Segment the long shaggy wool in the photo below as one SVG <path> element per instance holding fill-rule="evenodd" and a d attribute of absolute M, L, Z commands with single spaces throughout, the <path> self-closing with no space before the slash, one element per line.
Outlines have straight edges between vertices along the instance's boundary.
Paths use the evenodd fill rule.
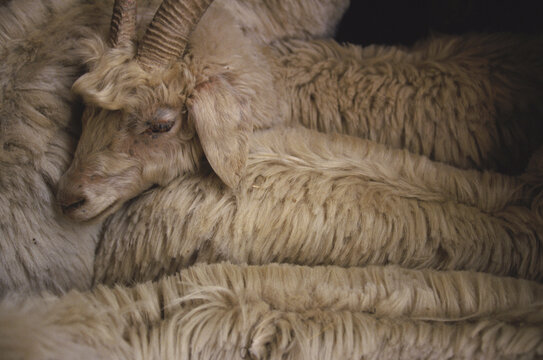
<path fill-rule="evenodd" d="M 60 298 L 32 299 L 21 303 L 5 301 L 0 305 L 0 351 L 5 359 L 72 358 L 95 359 L 227 359 L 240 358 L 263 359 L 378 359 L 387 358 L 420 359 L 531 359 L 543 356 L 543 286 L 534 282 L 467 272 L 439 272 L 428 270 L 408 270 L 393 266 L 360 268 L 320 267 L 309 268 L 290 265 L 238 266 L 227 264 L 193 266 L 174 276 L 164 278 L 157 282 L 140 284 L 132 288 L 121 287 L 109 288 L 100 286 L 91 293 L 72 292 Z"/>
<path fill-rule="evenodd" d="M 523 170 L 531 153 L 543 143 L 543 107 L 540 100 L 543 96 L 543 38 L 503 34 L 481 35 L 472 34 L 461 36 L 437 36 L 426 39 L 408 49 L 400 47 L 341 45 L 329 40 L 300 41 L 290 40 L 273 43 L 277 63 L 275 73 L 285 85 L 287 119 L 324 132 L 340 132 L 363 137 L 397 148 L 402 148 L 463 168 L 494 169 L 509 173 L 518 173 Z"/>
<path fill-rule="evenodd" d="M 243 174 L 247 153 L 247 140 L 253 128 L 268 128 L 281 121 L 278 99 L 265 44 L 257 33 L 248 30 L 247 21 L 254 25 L 266 17 L 283 19 L 284 24 L 275 36 L 285 35 L 307 37 L 309 29 L 300 35 L 304 22 L 294 20 L 304 14 L 303 7 L 318 10 L 303 16 L 319 15 L 326 20 L 316 19 L 317 28 L 326 27 L 345 7 L 347 1 L 313 0 L 298 2 L 269 0 L 262 2 L 248 2 L 249 7 L 242 11 L 228 1 L 213 3 L 191 33 L 185 53 L 160 71 L 150 71 L 154 62 L 169 64 L 169 56 L 176 57 L 184 53 L 182 48 L 160 55 L 158 50 L 172 49 L 177 42 L 165 34 L 156 36 L 158 22 L 173 24 L 159 16 L 152 22 L 142 42 L 132 41 L 112 49 L 101 37 L 89 42 L 88 71 L 75 82 L 73 89 L 85 99 L 84 128 L 72 164 L 59 183 L 59 201 L 66 205 L 69 199 L 85 197 L 87 201 L 69 214 L 72 219 L 87 221 L 107 209 L 112 212 L 126 200 L 136 196 L 154 184 L 166 184 L 178 175 L 199 168 L 203 153 L 215 171 L 227 185 L 234 188 Z M 158 116 L 155 112 L 165 106 L 180 115 L 176 119 L 189 124 L 149 138 L 153 142 L 141 141 L 151 132 L 145 133 L 150 120 Z M 328 18 L 323 8 L 330 8 L 340 4 Z M 251 16 L 245 16 L 250 7 L 255 13 Z M 262 31 L 270 32 L 267 21 Z M 85 181 L 88 177 L 95 178 L 94 182 Z M 289 26 L 288 21 L 294 22 L 297 26 Z M 123 121 L 129 117 L 135 121 Z"/>
<path fill-rule="evenodd" d="M 361 266 L 371 264 L 397 264 L 411 268 L 472 270 L 543 280 L 541 197 L 520 179 L 492 173 L 461 170 L 400 150 L 392 150 L 376 143 L 342 135 L 321 134 L 310 130 L 285 128 L 254 133 L 247 172 L 237 192 L 228 189 L 213 175 L 199 174 L 181 177 L 163 189 L 155 189 L 134 200 L 113 216 L 106 223 L 95 261 L 95 282 L 108 284 L 152 280 L 166 274 L 172 274 L 195 262 L 229 261 L 235 263 L 265 264 L 272 262 L 319 265 Z"/>
<path fill-rule="evenodd" d="M 12 297 L 0 303 L 0 359 L 62 359 L 283 358 L 287 359 L 312 358 L 537 358 L 543 356 L 542 289 L 539 283 L 472 272 L 439 272 L 418 268 L 471 269 L 541 280 L 541 226 L 543 215 L 539 156 L 534 157 L 527 174 L 519 178 L 456 169 L 408 154 L 347 137 L 317 134 L 302 130 L 275 130 L 258 134 L 253 141 L 248 174 L 237 193 L 223 187 L 216 177 L 205 172 L 181 178 L 163 190 L 150 192 L 132 203 L 107 223 L 95 264 L 97 275 L 95 281 L 131 283 L 156 278 L 156 282 L 110 288 L 100 285 L 92 292 L 72 292 L 61 297 Z M 98 226 L 68 223 L 57 211 L 53 195 L 58 179 L 69 163 L 78 133 L 79 105 L 69 89 L 73 80 L 83 71 L 79 40 L 92 36 L 106 37 L 112 1 L 19 0 L 0 3 L 0 262 L 0 297 L 15 292 L 50 291 L 59 294 L 70 288 L 85 289 L 90 286 Z M 329 14 L 336 20 L 346 1 L 287 2 L 289 14 Z M 226 264 L 186 266 L 196 262 L 225 260 L 241 263 L 291 262 L 314 265 L 402 264 L 417 271 L 394 266 L 357 268 L 281 265 L 239 266 Z M 277 27 L 278 18 L 261 16 L 269 21 L 265 29 L 308 37 L 301 27 Z M 141 21 L 148 22 L 157 2 L 139 1 Z M 334 21 L 313 22 L 309 31 L 330 33 Z M 241 17 L 248 8 L 263 9 L 277 1 L 247 1 Z M 243 31 L 250 32 L 259 27 L 248 21 Z M 329 3 L 339 12 L 331 14 Z"/>
<path fill-rule="evenodd" d="M 113 1 L 53 0 L 19 0 L 0 3 L 0 297 L 13 290 L 21 292 L 47 290 L 59 293 L 69 288 L 87 289 L 91 284 L 93 258 L 100 225 L 73 224 L 60 214 L 55 198 L 56 187 L 61 174 L 66 170 L 70 162 L 80 130 L 81 105 L 70 89 L 73 83 L 83 72 L 89 38 L 107 38 Z M 289 36 L 305 37 L 327 35 L 333 32 L 335 25 L 348 4 L 348 0 L 327 1 L 313 0 L 294 3 L 268 0 L 262 2 L 244 1 L 234 4 L 238 16 L 248 21 L 245 26 L 255 36 L 270 40 L 276 30 L 276 37 Z M 150 20 L 160 0 L 139 0 L 139 22 L 146 24 Z M 259 23 L 249 14 L 257 10 L 261 21 L 266 18 L 265 13 L 273 13 L 263 25 L 262 33 L 254 32 Z M 289 19 L 295 22 L 279 28 L 280 11 L 290 10 Z M 310 22 L 304 16 L 318 16 L 320 21 Z"/>
<path fill-rule="evenodd" d="M 78 43 L 105 25 L 105 18 L 98 1 L 92 4 L 82 1 L 34 1 L 21 0 L 9 2 L 0 8 L 0 297 L 11 291 L 20 292 L 46 290 L 57 292 L 72 288 L 87 289 L 91 284 L 92 266 L 98 230 L 97 226 L 72 223 L 59 214 L 55 199 L 56 183 L 69 164 L 77 139 L 79 125 L 74 121 L 81 115 L 76 99 L 70 91 L 71 84 L 81 72 L 82 59 L 78 54 Z M 67 24 L 71 24 L 70 31 L 66 31 Z"/>

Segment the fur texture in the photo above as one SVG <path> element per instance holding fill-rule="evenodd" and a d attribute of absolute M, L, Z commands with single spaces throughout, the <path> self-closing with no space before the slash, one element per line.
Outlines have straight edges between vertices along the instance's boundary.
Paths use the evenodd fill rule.
<path fill-rule="evenodd" d="M 66 215 L 77 221 L 86 221 L 104 217 L 114 212 L 126 201 L 156 184 L 163 185 L 180 175 L 198 170 L 205 158 L 225 184 L 233 188 L 238 185 L 245 169 L 248 150 L 248 138 L 254 128 L 267 128 L 281 122 L 280 113 L 281 105 L 267 52 L 267 44 L 272 38 L 276 40 L 284 36 L 302 38 L 330 33 L 349 1 L 320 1 L 292 2 L 271 0 L 267 2 L 241 1 L 237 5 L 219 1 L 212 4 L 191 34 L 186 53 L 162 70 L 141 65 L 136 41 L 113 48 L 107 47 L 105 38 L 97 37 L 88 42 L 88 72 L 75 82 L 73 89 L 84 98 L 87 108 L 83 116 L 83 132 L 73 163 L 59 183 L 58 199 Z M 140 22 L 139 28 L 144 29 L 147 24 Z M 309 21 L 309 16 L 320 16 Z"/>
<path fill-rule="evenodd" d="M 422 41 L 409 49 L 398 47 L 340 45 L 330 40 L 299 41 L 289 40 L 274 43 L 273 47 L 278 60 L 273 74 L 282 74 L 278 80 L 284 90 L 288 113 L 282 116 L 295 123 L 326 132 L 338 132 L 364 137 L 397 148 L 401 148 L 463 168 L 492 169 L 507 173 L 519 173 L 523 171 L 531 153 L 543 144 L 543 107 L 540 100 L 543 96 L 543 38 L 503 34 L 482 35 L 472 34 L 461 36 L 437 36 Z"/>
<path fill-rule="evenodd" d="M 72 160 L 72 156 L 80 131 L 81 106 L 70 90 L 73 83 L 85 70 L 84 65 L 98 43 L 88 39 L 106 38 L 113 4 L 111 0 L 89 2 L 77 0 L 45 0 L 35 1 L 19 0 L 2 3 L 0 13 L 0 297 L 11 291 L 28 292 L 46 290 L 59 293 L 71 288 L 87 289 L 91 282 L 94 253 L 100 226 L 99 219 L 93 224 L 75 224 L 62 215 L 55 196 L 59 179 Z M 328 8 L 334 4 L 339 5 L 329 20 L 323 19 L 306 32 L 298 24 L 284 25 L 276 37 L 322 35 L 332 32 L 335 22 L 347 5 L 345 1 L 327 1 L 321 7 L 315 6 L 311 16 L 319 13 L 324 17 Z M 160 1 L 142 1 L 138 1 L 140 23 L 148 24 Z M 243 5 L 245 15 L 253 8 L 270 12 L 282 10 L 280 3 L 273 2 L 280 7 L 266 7 L 270 2 L 248 2 Z M 272 36 L 271 31 L 279 29 L 270 23 L 263 37 Z M 275 21 L 281 17 L 277 13 L 269 21 Z M 297 2 L 303 10 L 306 5 Z"/>
<path fill-rule="evenodd" d="M 75 1 L 21 1 L 11 1 L 0 10 L 0 297 L 11 291 L 24 292 L 46 290 L 58 293 L 70 288 L 86 289 L 90 286 L 95 247 L 99 228 L 95 225 L 73 224 L 58 211 L 55 198 L 56 184 L 68 166 L 77 141 L 78 126 L 76 120 L 80 115 L 80 108 L 69 88 L 82 70 L 82 59 L 77 50 L 81 39 L 99 31 L 105 24 L 104 3 L 97 2 L 93 5 Z M 66 31 L 66 23 L 74 24 Z"/>
<path fill-rule="evenodd" d="M 144 283 L 131 288 L 122 287 L 108 288 L 100 286 L 91 293 L 72 292 L 60 298 L 32 299 L 21 303 L 4 301 L 0 306 L 0 349 L 5 359 L 70 358 L 99 359 L 212 359 L 227 358 L 278 359 L 398 358 L 407 359 L 529 359 L 543 356 L 543 288 L 539 283 L 467 272 L 439 272 L 428 270 L 406 270 L 395 266 L 358 268 L 324 267 L 307 268 L 289 265 L 235 266 L 228 264 L 195 266 L 154 283 Z"/>
<path fill-rule="evenodd" d="M 333 37 L 336 26 L 349 6 L 350 0 L 305 0 L 301 1 L 275 0 L 238 0 L 229 2 L 228 6 L 236 16 L 238 22 L 242 24 L 243 33 L 254 37 L 265 44 L 283 38 L 294 38 L 307 39 Z"/>
<path fill-rule="evenodd" d="M 521 173 L 531 153 L 543 143 L 543 108 L 539 102 L 543 94 L 543 43 L 542 39 L 505 35 L 479 35 L 433 38 L 417 45 L 409 51 L 399 48 L 343 46 L 329 40 L 279 40 L 269 44 L 246 33 L 235 14 L 218 4 L 208 10 L 190 40 L 190 46 L 184 57 L 164 71 L 146 72 L 137 63 L 135 46 L 109 50 L 99 38 L 92 48 L 98 51 L 89 57 L 90 71 L 79 79 L 74 87 L 86 99 L 89 108 L 101 109 L 87 112 L 83 120 L 86 125 L 73 164 L 61 181 L 58 196 L 67 216 L 82 222 L 111 214 L 126 201 L 156 184 L 163 185 L 184 174 L 196 172 L 207 161 L 225 184 L 234 189 L 238 186 L 246 169 L 250 136 L 253 130 L 271 127 L 277 124 L 299 124 L 324 132 L 339 132 L 370 139 L 397 148 L 403 148 L 461 168 L 491 169 L 511 173 Z M 156 124 L 169 122 L 171 130 L 155 132 Z M 166 112 L 177 112 L 173 120 L 160 116 Z"/>
<path fill-rule="evenodd" d="M 521 179 L 492 173 L 461 170 L 400 150 L 393 150 L 372 142 L 343 135 L 321 134 L 310 130 L 286 128 L 263 131 L 252 135 L 247 172 L 237 192 L 224 187 L 212 173 L 181 176 L 163 189 L 156 189 L 134 200 L 107 221 L 96 257 L 96 282 L 114 283 L 151 280 L 166 274 L 174 273 L 195 262 L 215 262 L 223 260 L 235 263 L 263 264 L 277 262 L 311 265 L 329 264 L 345 266 L 394 263 L 410 268 L 467 269 L 541 280 L 543 275 L 542 223 L 539 190 Z"/>
<path fill-rule="evenodd" d="M 418 157 L 348 137 L 316 134 L 302 130 L 274 130 L 252 138 L 248 173 L 237 192 L 227 188 L 204 166 L 194 175 L 180 177 L 161 191 L 153 191 L 128 205 L 117 217 L 110 219 L 97 261 L 98 280 L 130 282 L 175 272 L 179 267 L 206 259 L 258 262 L 281 261 L 309 264 L 332 263 L 400 263 L 410 267 L 477 269 L 541 280 L 541 192 L 538 156 L 534 157 L 528 172 L 520 178 L 458 170 Z M 394 266 L 361 268 L 321 267 L 308 268 L 289 265 L 241 266 L 223 265 L 195 265 L 178 275 L 130 287 L 99 287 L 92 293 L 72 292 L 61 297 L 5 299 L 0 305 L 0 353 L 2 358 L 145 358 L 220 358 L 231 357 L 272 358 L 360 357 L 373 358 L 534 358 L 543 356 L 540 283 L 483 274 L 402 269 Z M 97 32 L 104 38 L 111 2 L 72 6 L 74 2 L 17 0 L 0 9 L 0 195 L 0 293 L 48 290 L 59 293 L 69 288 L 88 288 L 98 227 L 71 224 L 57 213 L 53 193 L 61 172 L 67 167 L 79 129 L 74 125 L 80 111 L 68 88 L 82 69 L 81 38 Z M 149 22 L 152 11 L 140 6 L 140 22 Z M 208 217 L 225 223 L 210 224 Z M 75 28 L 64 33 L 67 22 Z M 131 50 L 120 49 L 120 58 Z"/>

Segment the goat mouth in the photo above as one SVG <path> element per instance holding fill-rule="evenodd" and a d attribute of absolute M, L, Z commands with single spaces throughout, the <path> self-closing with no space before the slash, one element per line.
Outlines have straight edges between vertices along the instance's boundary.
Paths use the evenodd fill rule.
<path fill-rule="evenodd" d="M 87 222 L 92 222 L 102 218 L 111 214 L 113 209 L 116 207 L 120 200 L 116 200 L 99 212 L 93 216 L 83 220 Z"/>
<path fill-rule="evenodd" d="M 98 212 L 97 213 L 91 212 L 90 215 L 88 209 L 85 209 L 85 205 L 81 204 L 74 204 L 72 209 L 68 212 L 63 212 L 70 218 L 78 222 L 95 222 L 100 220 L 104 217 L 112 213 L 114 208 L 120 201 L 116 200 Z"/>
<path fill-rule="evenodd" d="M 62 210 L 64 214 L 70 213 L 75 211 L 83 206 L 86 201 L 86 199 L 82 199 L 78 201 L 66 206 L 62 206 Z"/>

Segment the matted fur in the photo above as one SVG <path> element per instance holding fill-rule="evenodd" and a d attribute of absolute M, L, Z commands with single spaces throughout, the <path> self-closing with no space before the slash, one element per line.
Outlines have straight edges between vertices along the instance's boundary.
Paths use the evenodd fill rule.
<path fill-rule="evenodd" d="M 70 87 L 82 70 L 82 59 L 77 50 L 79 41 L 103 29 L 107 19 L 103 10 L 105 2 L 97 1 L 92 4 L 82 1 L 32 1 L 21 0 L 9 2 L 0 8 L 0 297 L 11 291 L 24 292 L 46 290 L 59 293 L 68 288 L 86 289 L 91 285 L 92 267 L 98 230 L 95 225 L 75 224 L 62 216 L 57 210 L 55 197 L 56 183 L 69 164 L 77 141 L 78 124 L 74 121 L 80 116 L 80 110 Z M 70 32 L 66 31 L 70 22 Z"/>
<path fill-rule="evenodd" d="M 402 148 L 462 168 L 491 169 L 511 173 L 521 173 L 531 153 L 543 143 L 543 108 L 539 100 L 543 95 L 543 42 L 540 37 L 524 37 L 504 34 L 430 38 L 407 51 L 401 48 L 342 46 L 330 40 L 280 40 L 267 44 L 246 33 L 238 23 L 237 16 L 219 5 L 210 8 L 192 36 L 186 55 L 164 72 L 145 73 L 133 58 L 136 52 L 135 47 L 108 49 L 98 41 L 96 54 L 89 56 L 90 71 L 79 79 L 74 87 L 86 100 L 89 108 L 104 108 L 99 112 L 88 112 L 84 117 L 85 128 L 76 152 L 74 162 L 60 182 L 58 197 L 67 215 L 80 222 L 111 214 L 125 202 L 156 184 L 162 186 L 179 176 L 196 171 L 207 162 L 226 185 L 236 189 L 244 175 L 247 163 L 248 140 L 253 130 L 271 127 L 277 124 L 299 124 L 324 132 L 339 132 L 370 139 L 397 148 Z M 161 118 L 160 110 L 165 107 L 176 113 L 173 130 L 153 133 L 149 124 Z"/>
<path fill-rule="evenodd" d="M 180 57 L 164 68 L 150 67 L 141 57 L 146 51 L 134 41 L 111 49 L 100 36 L 88 41 L 88 72 L 76 81 L 73 88 L 85 100 L 88 111 L 83 114 L 83 132 L 72 164 L 59 183 L 58 199 L 66 215 L 78 221 L 90 221 L 111 214 L 126 201 L 156 184 L 163 185 L 180 175 L 198 170 L 205 158 L 217 174 L 228 186 L 235 188 L 243 175 L 247 160 L 248 138 L 254 128 L 268 128 L 282 121 L 280 114 L 281 103 L 273 77 L 267 46 L 272 29 L 278 28 L 274 40 L 287 36 L 300 38 L 327 33 L 333 29 L 332 24 L 344 10 L 348 1 L 310 1 L 287 5 L 287 1 L 247 2 L 234 5 L 229 2 L 213 2 L 191 34 L 185 53 L 178 49 L 171 53 L 180 52 Z M 296 19 L 300 16 L 307 18 L 310 14 L 320 16 L 309 29 L 303 29 L 304 19 Z M 171 125 L 164 131 L 152 130 L 155 123 Z M 262 32 L 248 30 L 263 20 Z M 288 11 L 292 12 L 280 21 L 276 16 Z M 301 16 L 305 7 L 313 7 L 313 11 Z M 329 15 L 323 10 L 336 7 Z M 146 23 L 139 23 L 139 28 L 144 30 Z M 279 31 L 279 22 L 285 26 Z M 176 115 L 164 117 L 164 113 Z"/>
<path fill-rule="evenodd" d="M 543 276 L 542 218 L 539 191 L 522 179 L 493 173 L 460 170 L 402 150 L 392 150 L 376 143 L 343 135 L 324 134 L 301 128 L 279 128 L 255 133 L 252 137 L 247 172 L 237 192 L 227 188 L 212 174 L 203 173 L 178 178 L 163 189 L 156 189 L 136 199 L 110 218 L 104 227 L 103 238 L 96 255 L 95 274 L 97 283 L 129 283 L 154 279 L 164 274 L 174 273 L 194 262 L 215 262 L 223 260 L 235 263 L 262 264 L 276 262 L 310 265 L 330 264 L 345 266 L 392 263 L 412 268 L 467 269 L 541 280 Z"/>
<path fill-rule="evenodd" d="M 86 289 L 91 285 L 92 266 L 99 225 L 74 224 L 59 213 L 55 195 L 58 180 L 70 163 L 80 129 L 80 104 L 70 91 L 73 81 L 84 72 L 84 64 L 92 53 L 100 50 L 94 38 L 107 39 L 113 0 L 86 1 L 76 0 L 18 0 L 2 2 L 0 8 L 0 297 L 11 291 L 28 292 L 46 290 L 59 293 L 71 288 Z M 274 38 L 290 35 L 299 37 L 329 34 L 348 4 L 347 0 L 329 1 L 309 0 L 288 5 L 299 16 L 319 14 L 325 18 L 330 7 L 337 5 L 330 18 L 311 23 L 309 18 L 280 28 L 273 24 L 281 18 L 282 2 L 272 1 L 277 7 L 269 6 L 271 1 L 241 1 L 245 10 L 241 16 L 246 19 L 251 10 L 274 12 L 262 36 Z M 160 0 L 139 0 L 139 22 L 144 24 L 150 21 Z M 302 10 L 309 4 L 315 9 L 306 15 Z M 311 29 L 305 30 L 300 24 L 310 25 Z M 274 37 L 272 31 L 281 31 Z M 253 21 L 248 27 L 257 25 Z"/>
<path fill-rule="evenodd" d="M 322 268 L 300 268 L 292 266 L 237 267 L 232 265 L 195 266 L 177 276 L 128 288 L 109 289 L 101 286 L 93 293 L 71 293 L 64 297 L 34 298 L 23 304 L 6 300 L 0 305 L 0 353 L 2 358 L 171 358 L 176 354 L 205 358 L 244 357 L 328 358 L 362 356 L 378 358 L 397 357 L 511 357 L 542 357 L 541 292 L 540 284 L 482 274 L 402 270 L 397 267 L 360 269 Z M 1 140 L 0 153 L 1 216 L 0 223 L 0 290 L 37 291 L 45 288 L 59 293 L 70 287 L 85 288 L 89 285 L 95 229 L 67 223 L 52 210 L 55 183 L 69 160 L 78 128 L 71 122 L 78 112 L 68 91 L 70 79 L 81 70 L 76 43 L 59 30 L 79 19 L 76 8 L 68 8 L 71 2 L 42 2 L 15 0 L 0 10 L 0 58 Z M 293 167 L 300 169 L 294 178 L 285 178 L 285 190 L 304 188 L 304 179 L 342 178 L 339 194 L 348 199 L 353 194 L 344 192 L 354 177 L 348 172 L 358 168 L 356 178 L 365 179 L 375 203 L 383 200 L 380 194 L 394 197 L 408 189 L 425 202 L 431 200 L 448 210 L 447 200 L 473 210 L 478 221 L 486 212 L 490 223 L 512 237 L 520 236 L 513 246 L 505 235 L 499 244 L 483 243 L 505 250 L 492 258 L 451 265 L 460 267 L 483 266 L 499 273 L 541 274 L 532 257 L 540 257 L 539 229 L 533 214 L 541 214 L 541 194 L 521 179 L 465 171 L 457 177 L 425 159 L 398 165 L 403 172 L 399 179 L 391 157 L 412 158 L 406 152 L 372 151 L 365 153 L 371 161 L 360 167 L 360 158 L 352 159 L 343 154 L 359 147 L 342 137 L 337 148 L 325 149 L 319 141 L 308 154 L 305 142 L 283 136 L 262 137 L 255 145 L 261 156 L 251 159 L 254 168 L 272 166 L 276 174 L 260 179 L 255 171 L 241 190 L 260 189 L 259 194 L 267 196 L 269 181 Z M 156 247 L 157 263 L 141 264 L 136 273 L 170 272 L 182 262 L 204 257 L 204 246 L 180 260 L 173 259 L 164 272 L 163 248 Z M 219 199 L 227 211 L 238 204 L 224 187 L 217 186 L 208 201 Z M 87 34 L 87 25 L 110 21 L 90 11 L 98 2 L 82 7 L 90 23 L 76 27 L 76 34 Z M 320 214 L 303 210 L 295 220 L 321 221 L 338 209 L 328 208 Z M 193 177 L 190 189 L 216 182 L 214 176 Z M 172 187 L 165 190 L 175 195 L 164 204 L 166 212 L 175 209 L 176 189 Z M 157 233 L 157 222 L 148 230 L 154 234 L 176 233 L 167 227 Z M 274 192 L 276 198 L 292 202 L 289 193 Z M 530 177 L 537 179 L 537 158 L 530 167 Z M 47 21 L 51 13 L 65 20 L 65 24 Z M 336 243 L 315 249 L 320 253 L 335 249 Z M 469 252 L 462 242 L 457 260 Z M 53 45 L 59 53 L 44 53 L 44 47 Z M 454 222 L 471 235 L 471 228 L 460 222 Z M 166 242 L 162 244 L 175 250 L 179 244 Z M 141 221 L 138 212 L 126 221 Z M 316 243 L 309 241 L 300 250 L 308 249 Z M 517 269 L 524 256 L 529 260 Z M 376 180 L 384 186 L 371 187 Z M 228 237 L 230 228 L 221 233 Z"/>
<path fill-rule="evenodd" d="M 0 306 L 0 349 L 5 359 L 26 359 L 43 358 L 70 359 L 74 357 L 88 359 L 224 359 L 228 358 L 283 359 L 397 358 L 408 359 L 448 359 L 452 358 L 487 359 L 528 359 L 543 356 L 543 288 L 539 283 L 467 272 L 439 272 L 428 270 L 408 270 L 393 266 L 344 269 L 340 267 L 299 267 L 290 265 L 242 266 L 217 264 L 194 266 L 175 276 L 166 277 L 157 282 L 140 284 L 132 288 L 121 287 L 109 288 L 100 286 L 90 293 L 72 292 L 62 297 L 44 300 L 36 298 L 21 303 L 4 301 Z"/>
<path fill-rule="evenodd" d="M 339 132 L 363 137 L 397 148 L 402 148 L 463 168 L 494 169 L 509 173 L 518 173 L 523 170 L 532 151 L 543 144 L 543 105 L 543 37 L 525 36 L 506 34 L 471 34 L 462 36 L 437 36 L 421 41 L 411 48 L 376 46 L 363 47 L 350 45 L 340 45 L 330 40 L 297 41 L 289 40 L 274 43 L 273 48 L 279 64 L 273 69 L 280 83 L 289 105 L 282 107 L 290 112 L 283 116 L 295 123 L 326 132 Z"/>

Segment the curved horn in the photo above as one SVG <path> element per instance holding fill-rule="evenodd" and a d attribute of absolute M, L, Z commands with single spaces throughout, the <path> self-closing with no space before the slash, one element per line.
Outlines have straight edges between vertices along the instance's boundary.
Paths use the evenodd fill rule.
<path fill-rule="evenodd" d="M 138 49 L 137 60 L 144 69 L 148 71 L 153 69 L 166 67 L 174 60 L 178 58 L 182 55 L 187 44 L 189 36 L 206 10 L 213 0 L 164 0 L 157 11 L 151 23 L 147 29 L 141 44 Z"/>
<path fill-rule="evenodd" d="M 134 39 L 136 34 L 136 13 L 137 9 L 136 0 L 115 0 L 111 22 L 109 43 L 113 48 Z"/>

